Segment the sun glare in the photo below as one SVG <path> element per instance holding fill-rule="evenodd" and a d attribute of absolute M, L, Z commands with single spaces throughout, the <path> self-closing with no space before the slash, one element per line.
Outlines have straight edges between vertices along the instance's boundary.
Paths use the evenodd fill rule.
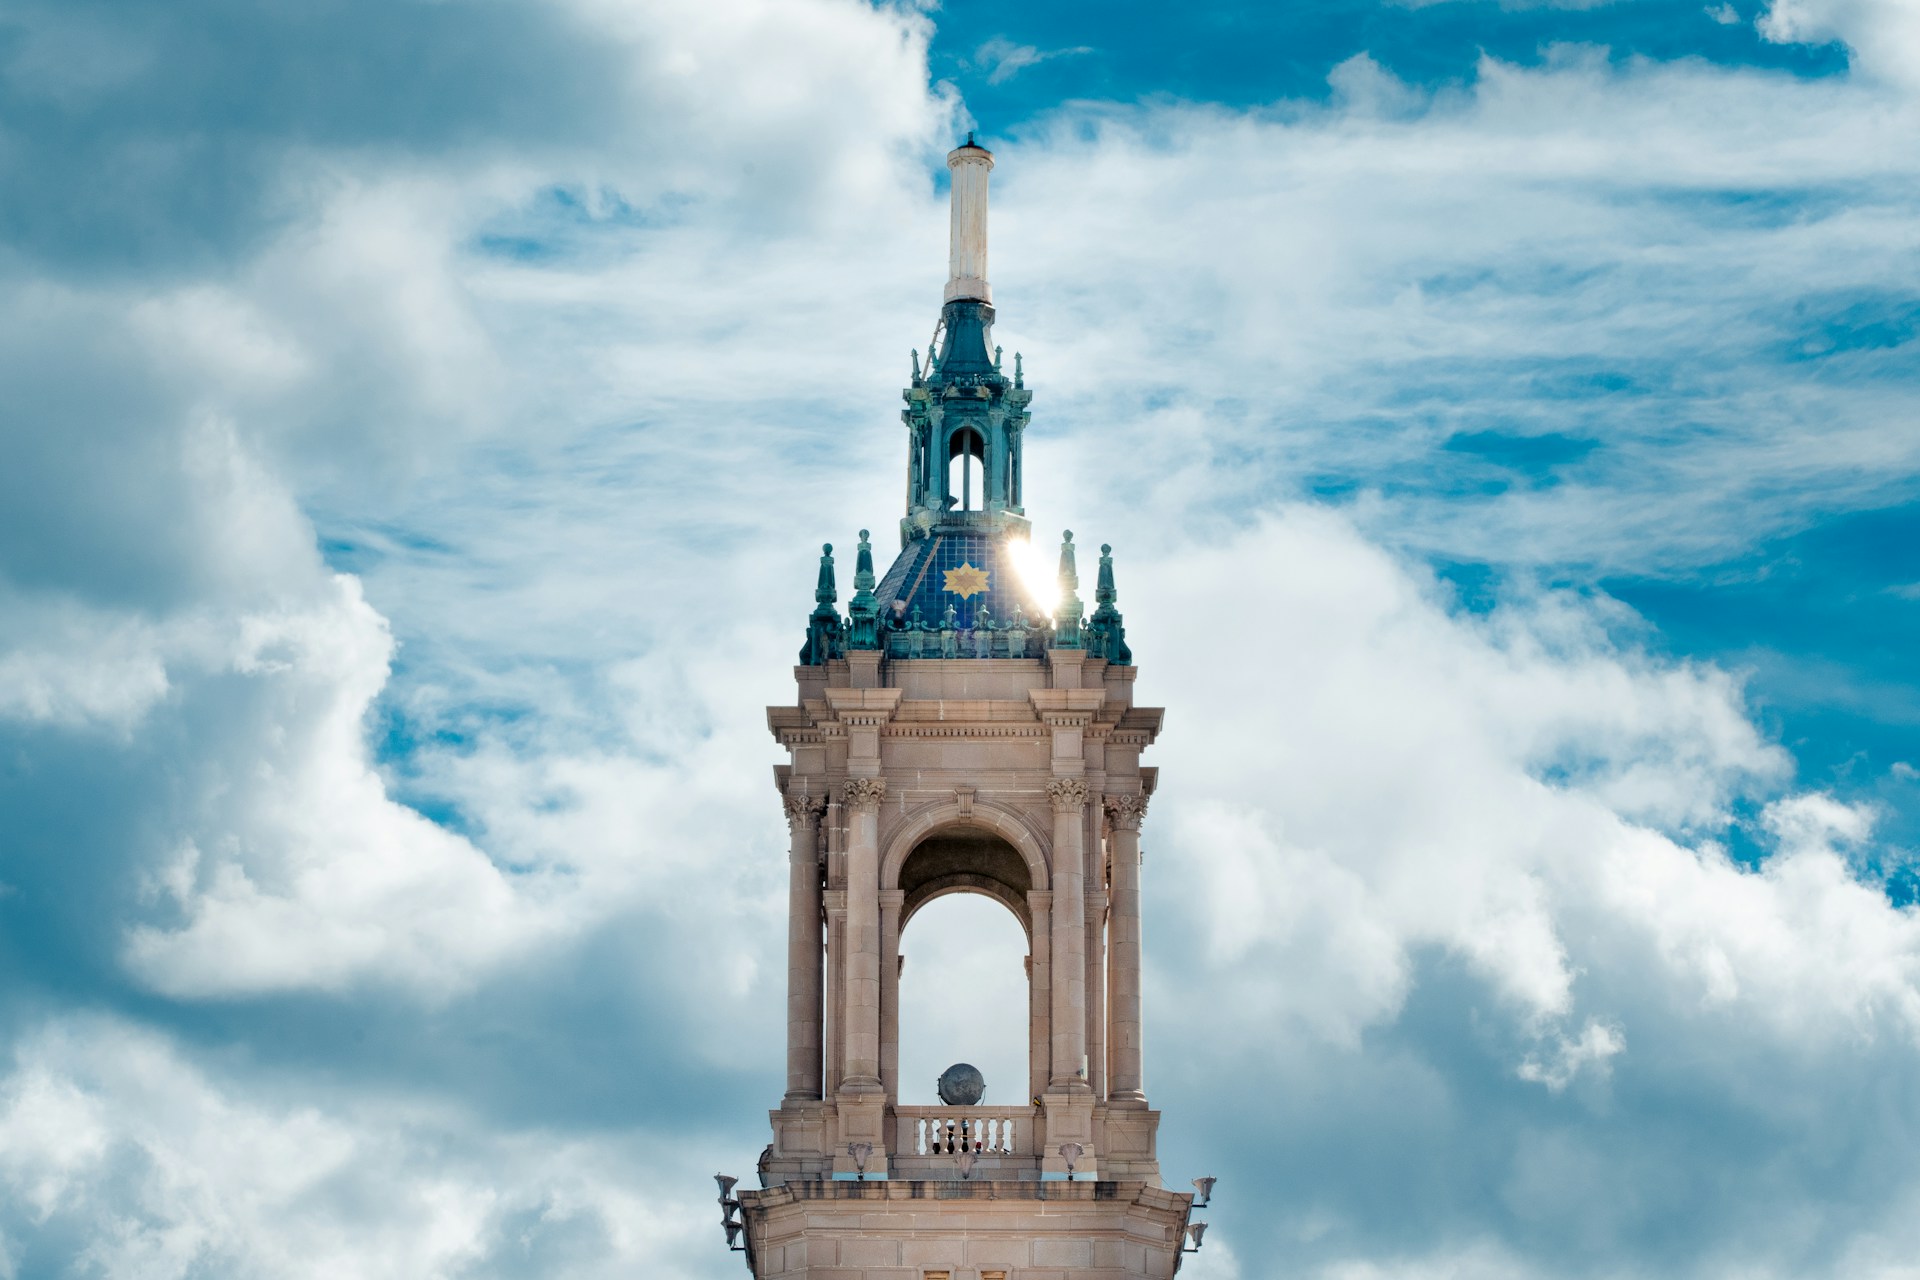
<path fill-rule="evenodd" d="M 1060 601 L 1057 566 L 1048 554 L 1026 539 L 1010 538 L 1007 543 L 1009 555 L 1028 594 L 1051 616 Z"/>

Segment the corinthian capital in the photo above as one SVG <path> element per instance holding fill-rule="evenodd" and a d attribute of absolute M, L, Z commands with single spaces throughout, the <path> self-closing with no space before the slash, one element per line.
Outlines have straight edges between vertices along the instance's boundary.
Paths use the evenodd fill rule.
<path fill-rule="evenodd" d="M 1107 795 L 1103 802 L 1106 815 L 1114 828 L 1125 830 L 1138 830 L 1147 808 L 1147 797 L 1134 794 Z"/>
<path fill-rule="evenodd" d="M 797 795 L 789 795 L 785 797 L 784 808 L 790 827 L 797 829 L 817 818 L 824 808 L 825 802 L 804 793 Z"/>
<path fill-rule="evenodd" d="M 884 799 L 887 787 L 886 778 L 849 778 L 843 785 L 843 791 L 847 803 L 854 808 L 876 808 Z"/>
<path fill-rule="evenodd" d="M 1089 794 L 1085 781 L 1078 778 L 1057 778 L 1048 783 L 1047 791 L 1056 811 L 1066 812 L 1083 809 L 1087 802 Z"/>

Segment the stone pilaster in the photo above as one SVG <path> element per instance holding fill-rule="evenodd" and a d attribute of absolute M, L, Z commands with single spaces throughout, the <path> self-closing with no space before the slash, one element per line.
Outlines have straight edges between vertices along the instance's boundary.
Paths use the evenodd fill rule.
<path fill-rule="evenodd" d="M 823 1024 L 823 1048 L 825 1093 L 838 1093 L 845 1076 L 845 1040 L 846 946 L 847 926 L 846 889 L 834 888 L 822 893 L 827 923 L 827 942 L 825 962 L 825 1006 Z"/>
<path fill-rule="evenodd" d="M 888 788 L 885 778 L 865 777 L 846 780 L 844 794 L 850 820 L 847 856 L 847 892 L 845 1076 L 840 1087 L 842 1092 L 880 1092 L 881 926 L 879 904 L 878 808 Z"/>
<path fill-rule="evenodd" d="M 1103 890 L 1089 890 L 1085 896 L 1085 940 L 1083 945 L 1085 976 L 1086 1035 L 1089 1085 L 1096 1099 L 1105 1098 L 1108 1085 L 1107 970 L 1104 943 L 1108 895 Z"/>
<path fill-rule="evenodd" d="M 1051 956 L 1052 950 L 1051 913 L 1052 891 L 1036 888 L 1028 893 L 1031 927 L 1029 970 L 1029 1048 L 1030 1066 L 1029 1097 L 1037 1099 L 1046 1091 L 1051 1079 Z"/>
<path fill-rule="evenodd" d="M 900 942 L 901 916 L 905 895 L 900 889 L 890 889 L 879 892 L 881 940 L 881 1079 L 887 1098 L 897 1099 L 900 1032 L 899 1011 L 899 994 L 902 965 Z"/>
<path fill-rule="evenodd" d="M 1110 1104 L 1117 1107 L 1146 1107 L 1142 1059 L 1143 1041 L 1141 963 L 1142 957 L 1139 829 L 1146 810 L 1146 798 L 1137 794 L 1109 795 L 1105 800 L 1112 862 L 1108 937 L 1110 972 Z"/>
<path fill-rule="evenodd" d="M 1047 790 L 1054 811 L 1053 838 L 1053 951 L 1052 964 L 1051 1091 L 1076 1091 L 1088 1088 L 1082 1070 L 1085 1061 L 1087 1013 L 1086 971 L 1084 811 L 1089 792 L 1082 778 L 1067 777 L 1049 781 Z"/>
<path fill-rule="evenodd" d="M 825 804 L 804 792 L 786 797 L 785 806 L 790 829 L 790 865 L 786 1099 L 793 1102 L 823 1098 L 823 1068 L 822 887 L 819 863 L 819 819 Z"/>

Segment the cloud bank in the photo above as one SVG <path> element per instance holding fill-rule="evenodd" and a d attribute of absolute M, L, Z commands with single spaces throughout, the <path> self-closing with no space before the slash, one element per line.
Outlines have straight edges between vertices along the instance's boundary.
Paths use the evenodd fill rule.
<path fill-rule="evenodd" d="M 884 525 L 897 476 L 889 405 L 933 317 L 946 219 L 931 173 L 962 109 L 926 72 L 931 16 L 851 4 L 629 5 L 349 6 L 321 17 L 210 2 L 172 20 L 88 5 L 19 6 L 10 17 L 0 101 L 0 381 L 10 389 L 0 481 L 0 949 L 1 1274 L 466 1275 L 733 1274 L 704 1210 L 707 1167 L 747 1168 L 778 1085 L 783 849 L 758 707 L 782 697 L 818 541 Z M 1225 1178 L 1204 1265 L 1218 1275 L 1898 1275 L 1913 1255 L 1917 924 L 1883 892 L 1879 815 L 1863 798 L 1804 787 L 1734 671 L 1667 655 L 1594 574 L 1681 574 L 1828 513 L 1912 498 L 1913 112 L 1891 10 L 1773 8 L 1769 34 L 1854 43 L 1861 73 L 1827 80 L 1568 50 L 1441 88 L 1401 83 L 1361 54 L 1337 68 L 1326 104 L 1062 106 L 1002 145 L 994 242 L 1002 335 L 1037 387 L 1034 514 L 1114 541 L 1146 699 L 1172 707 L 1149 833 L 1154 1088 L 1170 1175 Z M 1427 566 L 1468 559 L 1503 568 L 1497 600 L 1475 605 Z M 1196 984 L 1221 1015 L 1188 1021 Z"/>

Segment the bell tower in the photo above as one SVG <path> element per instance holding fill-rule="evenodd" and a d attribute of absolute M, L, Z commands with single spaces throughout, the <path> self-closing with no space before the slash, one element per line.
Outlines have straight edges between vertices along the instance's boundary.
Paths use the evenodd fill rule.
<path fill-rule="evenodd" d="M 1063 534 L 1056 567 L 1036 569 L 1024 504 L 1021 447 L 1031 397 L 1018 354 L 1009 377 L 993 339 L 987 261 L 988 151 L 969 139 L 946 158 L 952 176 L 950 269 L 934 344 L 904 390 L 908 480 L 898 556 L 877 576 L 868 531 L 860 531 L 850 598 L 842 615 L 832 547 L 824 547 L 792 704 L 768 708 L 769 727 L 790 758 L 774 770 L 791 832 L 786 1081 L 755 1190 L 720 1179 L 726 1232 L 758 1280 L 1167 1280 L 1205 1228 L 1190 1221 L 1196 1195 L 1163 1188 L 1142 1068 L 1140 829 L 1158 773 L 1140 760 L 1159 732 L 1163 711 L 1139 706 L 1109 546 L 1100 547 L 1092 616 L 1081 599 L 1077 544 Z M 937 896 L 982 893 L 1011 911 L 1028 938 L 1028 1078 L 988 1083 L 959 1063 L 942 1080 L 942 1106 L 899 1103 L 901 933 L 915 913 Z"/>

